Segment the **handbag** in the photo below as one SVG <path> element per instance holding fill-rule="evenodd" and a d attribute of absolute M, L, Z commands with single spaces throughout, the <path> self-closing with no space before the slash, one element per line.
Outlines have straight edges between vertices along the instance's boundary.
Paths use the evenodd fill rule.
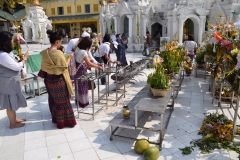
<path fill-rule="evenodd" d="M 46 79 L 47 73 L 41 69 L 38 73 L 38 77 L 40 77 L 44 79 L 45 77 Z"/>
<path fill-rule="evenodd" d="M 74 55 L 70 61 L 68 68 L 69 66 L 69 72 L 70 76 L 75 76 L 78 71 L 80 68 L 84 61 L 83 59 L 82 63 L 77 67 L 76 66 L 76 53 L 75 51 Z"/>
<path fill-rule="evenodd" d="M 92 90 L 91 82 L 88 78 L 88 90 Z M 93 86 L 95 90 L 96 87 L 95 82 L 93 82 Z"/>

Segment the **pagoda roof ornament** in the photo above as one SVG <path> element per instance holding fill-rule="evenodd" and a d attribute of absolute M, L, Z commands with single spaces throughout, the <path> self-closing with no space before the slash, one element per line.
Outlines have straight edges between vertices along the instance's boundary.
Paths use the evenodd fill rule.
<path fill-rule="evenodd" d="M 31 6 L 40 6 L 39 1 L 40 0 L 32 0 L 32 1 L 30 5 Z"/>

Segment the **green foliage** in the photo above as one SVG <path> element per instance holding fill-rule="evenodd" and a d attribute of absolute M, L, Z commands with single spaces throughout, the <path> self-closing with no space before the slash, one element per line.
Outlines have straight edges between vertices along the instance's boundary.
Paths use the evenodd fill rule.
<path fill-rule="evenodd" d="M 169 80 L 170 82 L 170 77 L 165 75 L 165 71 L 162 65 L 158 64 L 155 68 L 155 72 L 148 75 L 148 79 L 147 82 L 152 88 L 159 89 L 169 89 L 170 87 Z"/>
<path fill-rule="evenodd" d="M 190 147 L 180 148 L 178 149 L 181 150 L 183 155 L 187 155 L 191 154 L 193 150 L 194 150 L 192 146 L 188 146 Z"/>
<path fill-rule="evenodd" d="M 196 53 L 195 62 L 198 64 L 205 64 L 204 58 L 205 54 L 205 52 L 201 50 L 200 51 Z"/>
<path fill-rule="evenodd" d="M 185 55 L 184 49 L 180 46 L 172 46 L 168 47 L 168 45 L 166 51 L 163 51 L 159 53 L 160 57 L 164 59 L 163 63 L 162 64 L 165 69 L 167 74 L 175 72 L 176 73 L 180 70 L 182 61 L 183 61 L 184 53 Z"/>

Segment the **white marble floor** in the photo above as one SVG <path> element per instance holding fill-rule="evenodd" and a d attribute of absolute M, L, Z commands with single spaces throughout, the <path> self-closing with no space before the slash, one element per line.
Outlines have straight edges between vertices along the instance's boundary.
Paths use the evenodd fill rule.
<path fill-rule="evenodd" d="M 28 99 L 28 107 L 19 109 L 16 114 L 21 118 L 27 118 L 26 126 L 16 129 L 8 129 L 8 120 L 5 111 L 0 111 L 0 160 L 56 160 L 54 159 L 68 160 L 144 160 L 143 156 L 138 154 L 133 150 L 134 140 L 115 137 L 113 141 L 109 141 L 109 130 L 108 123 L 115 115 L 121 111 L 121 107 L 129 102 L 146 84 L 147 76 L 143 74 L 136 77 L 135 84 L 127 84 L 127 89 L 126 98 L 122 99 L 118 106 L 107 105 L 97 116 L 95 120 L 87 120 L 89 116 L 81 115 L 77 120 L 77 125 L 73 128 L 57 129 L 55 124 L 52 123 L 47 100 L 47 94 Z M 232 151 L 216 150 L 211 154 L 204 155 L 196 148 L 192 154 L 187 156 L 183 156 L 178 148 L 182 148 L 189 145 L 189 143 L 197 134 L 204 117 L 204 113 L 217 111 L 222 112 L 222 110 L 211 103 L 211 97 L 208 91 L 208 81 L 203 78 L 195 78 L 193 75 L 189 77 L 185 77 L 181 90 L 176 101 L 174 112 L 172 114 L 163 143 L 163 147 L 159 160 L 202 160 L 206 159 L 215 160 L 223 160 L 238 159 L 238 154 Z M 120 129 L 117 134 L 128 136 L 137 137 L 143 137 L 151 139 L 156 139 L 158 135 L 154 133 L 145 131 L 141 132 L 127 129 Z M 140 53 L 127 53 L 127 59 L 135 61 L 143 57 Z M 152 126 L 158 123 L 158 115 L 152 114 L 152 120 L 146 124 Z M 227 115 L 232 116 L 233 111 L 226 106 L 224 112 L 226 111 Z M 36 50 L 40 50 L 39 46 L 29 45 Z M 72 102 L 75 111 L 77 110 L 73 101 Z M 151 72 L 148 70 L 144 70 L 145 73 Z"/>

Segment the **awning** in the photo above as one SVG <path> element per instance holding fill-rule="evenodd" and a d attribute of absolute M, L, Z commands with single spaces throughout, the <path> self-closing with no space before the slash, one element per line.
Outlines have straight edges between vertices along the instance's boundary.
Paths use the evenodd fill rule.
<path fill-rule="evenodd" d="M 19 21 L 23 18 L 25 17 L 26 13 L 25 8 L 17 11 L 15 10 L 13 15 L 9 13 L 2 10 L 0 10 L 0 17 L 6 20 L 11 21 Z"/>
<path fill-rule="evenodd" d="M 79 15 L 63 16 L 56 16 L 52 17 L 54 16 L 48 17 L 48 18 L 53 21 L 62 21 L 66 20 L 64 21 L 69 20 L 84 20 L 95 19 L 95 20 L 99 18 L 99 14 L 87 14 L 83 15 Z"/>

